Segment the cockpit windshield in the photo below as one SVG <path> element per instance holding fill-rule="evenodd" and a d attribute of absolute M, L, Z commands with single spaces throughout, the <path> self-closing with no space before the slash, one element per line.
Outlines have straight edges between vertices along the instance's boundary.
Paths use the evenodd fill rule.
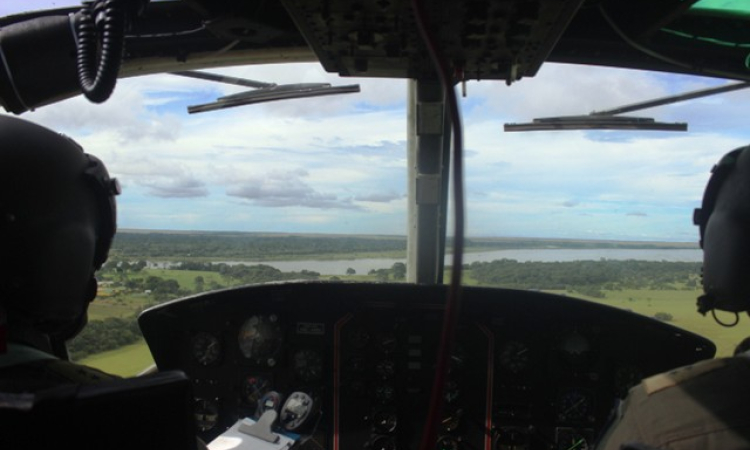
<path fill-rule="evenodd" d="M 750 101 L 747 23 L 750 9 L 744 1 L 563 1 L 434 2 L 427 18 L 442 20 L 436 42 L 421 38 L 418 9 L 403 1 L 250 2 L 205 0 L 132 2 L 139 23 L 124 25 L 120 41 L 104 32 L 109 5 L 75 11 L 80 1 L 3 2 L 0 11 L 0 107 L 70 137 L 103 162 L 123 188 L 116 200 L 118 229 L 106 264 L 97 272 L 98 296 L 88 309 L 89 325 L 66 346 L 73 360 L 126 377 L 157 369 L 184 371 L 193 381 L 200 438 L 214 439 L 243 417 L 260 416 L 283 397 L 294 400 L 284 426 L 311 439 L 305 448 L 415 448 L 429 402 L 444 397 L 449 418 L 440 424 L 446 448 L 523 449 L 584 448 L 604 426 L 611 405 L 643 377 L 707 358 L 732 355 L 746 332 L 731 313 L 697 314 L 703 256 L 694 220 L 714 165 L 726 153 L 749 143 L 746 106 Z M 122 44 L 112 95 L 90 102 L 80 60 Z M 442 343 L 451 276 L 460 270 L 463 300 L 454 347 Z M 457 125 L 448 95 L 430 58 L 442 49 L 458 104 Z M 435 354 L 444 358 L 448 381 L 438 397 L 423 389 L 433 381 Z M 38 22 L 45 33 L 19 25 L 17 15 L 46 9 L 65 9 Z M 461 148 L 463 194 L 454 192 L 455 148 Z M 465 237 L 456 231 L 458 221 L 459 200 L 465 201 Z M 454 243 L 463 239 L 461 267 L 453 267 Z M 28 41 L 45 54 L 44 59 L 27 56 Z M 61 52 L 37 44 L 59 39 Z M 82 50 L 96 38 L 108 44 Z"/>
<path fill-rule="evenodd" d="M 121 79 L 111 100 L 98 106 L 78 97 L 28 113 L 26 117 L 73 136 L 107 162 L 124 187 L 119 203 L 120 229 L 111 261 L 104 271 L 104 296 L 91 306 L 94 313 L 145 295 L 148 304 L 193 292 L 266 279 L 256 275 L 230 277 L 218 274 L 220 264 L 269 266 L 284 273 L 270 277 L 388 281 L 406 280 L 392 269 L 406 263 L 407 189 L 406 82 L 402 80 L 357 78 L 342 80 L 312 64 L 255 66 L 206 72 L 273 83 L 318 82 L 360 85 L 361 93 L 258 104 L 190 115 L 187 108 L 239 92 L 247 88 L 167 74 Z M 663 122 L 687 122 L 688 132 L 606 130 L 503 132 L 503 124 L 540 117 L 581 114 L 660 97 L 732 84 L 714 79 L 630 70 L 547 64 L 540 73 L 511 87 L 491 82 L 467 82 L 461 102 L 465 129 L 468 225 L 466 282 L 470 284 L 540 290 L 587 298 L 662 319 L 701 333 L 728 333 L 694 311 L 694 301 L 699 293 L 701 252 L 697 245 L 698 231 L 691 221 L 693 209 L 698 207 L 711 166 L 728 150 L 742 145 L 747 138 L 741 108 L 750 93 L 742 90 L 640 111 Z M 179 288 L 160 293 L 154 278 L 177 280 Z M 241 240 L 245 232 L 247 239 L 268 238 L 262 251 Z M 719 350 L 731 354 L 739 329 Z M 592 279 L 577 279 L 572 273 L 587 272 Z M 374 240 L 364 245 L 355 241 L 365 236 Z M 138 261 L 148 262 L 143 270 L 133 268 Z M 322 243 L 312 243 L 313 236 L 326 236 Z"/>

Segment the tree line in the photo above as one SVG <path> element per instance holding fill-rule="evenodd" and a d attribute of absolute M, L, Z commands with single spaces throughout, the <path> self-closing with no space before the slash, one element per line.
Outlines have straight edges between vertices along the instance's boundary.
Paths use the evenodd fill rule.
<path fill-rule="evenodd" d="M 118 232 L 113 241 L 112 254 L 123 259 L 142 258 L 167 258 L 182 259 L 191 257 L 212 258 L 262 259 L 297 258 L 312 255 L 365 253 L 378 252 L 406 252 L 406 238 L 399 236 L 374 236 L 368 237 L 344 236 L 269 235 L 245 233 L 200 233 L 190 234 L 147 232 L 140 233 Z"/>
<path fill-rule="evenodd" d="M 503 259 L 490 262 L 475 262 L 464 267 L 480 285 L 525 289 L 546 290 L 563 290 L 601 298 L 606 290 L 643 289 L 663 290 L 682 289 L 694 289 L 698 284 L 701 264 L 696 262 L 681 262 L 625 260 L 572 261 L 568 262 L 521 262 L 510 259 Z"/>
<path fill-rule="evenodd" d="M 181 259 L 193 257 L 254 260 L 304 257 L 314 255 L 397 252 L 405 255 L 407 243 L 406 236 L 350 235 L 280 235 L 257 233 L 207 232 L 139 232 L 119 231 L 114 239 L 111 253 L 123 259 L 144 258 L 166 258 Z M 466 249 L 529 249 L 546 248 L 583 249 L 650 249 L 697 248 L 695 244 L 605 241 L 557 239 L 509 238 L 469 238 L 465 242 Z M 447 240 L 448 248 L 453 244 L 450 236 Z"/>

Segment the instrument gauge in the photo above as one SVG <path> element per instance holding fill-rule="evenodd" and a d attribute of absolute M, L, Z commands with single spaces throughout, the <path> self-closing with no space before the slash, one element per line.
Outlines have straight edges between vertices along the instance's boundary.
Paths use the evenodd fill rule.
<path fill-rule="evenodd" d="M 530 349 L 526 344 L 519 341 L 508 341 L 503 347 L 500 354 L 499 361 L 502 367 L 515 374 L 523 371 L 528 367 L 530 359 Z"/>
<path fill-rule="evenodd" d="M 243 380 L 242 387 L 243 398 L 247 404 L 257 407 L 261 399 L 271 388 L 271 382 L 266 377 L 252 375 L 247 377 Z"/>
<path fill-rule="evenodd" d="M 561 422 L 570 423 L 593 422 L 593 400 L 590 393 L 584 390 L 578 389 L 572 389 L 562 394 L 560 398 L 558 412 L 558 420 Z"/>
<path fill-rule="evenodd" d="M 466 353 L 463 347 L 458 343 L 454 347 L 454 349 L 450 356 L 449 373 L 454 373 L 460 371 L 465 366 L 466 360 Z"/>
<path fill-rule="evenodd" d="M 357 327 L 350 332 L 347 341 L 353 348 L 357 349 L 361 349 L 367 346 L 371 338 L 370 334 L 365 328 Z"/>
<path fill-rule="evenodd" d="M 376 364 L 376 373 L 383 379 L 388 379 L 392 378 L 395 374 L 396 370 L 396 365 L 394 361 L 389 359 L 384 360 L 380 361 Z"/>
<path fill-rule="evenodd" d="M 395 390 L 393 386 L 389 384 L 382 384 L 375 387 L 375 396 L 380 402 L 385 403 L 389 403 L 394 399 L 395 395 Z"/>
<path fill-rule="evenodd" d="M 388 434 L 393 433 L 396 429 L 398 422 L 398 417 L 396 413 L 392 411 L 379 411 L 374 414 L 373 419 L 373 424 L 374 428 L 378 433 L 383 434 Z"/>
<path fill-rule="evenodd" d="M 191 353 L 193 358 L 200 364 L 204 366 L 208 366 L 214 364 L 221 358 L 222 348 L 218 337 L 211 333 L 205 332 L 200 332 L 191 337 Z"/>
<path fill-rule="evenodd" d="M 319 352 L 315 351 L 316 350 L 304 349 L 296 352 L 293 357 L 293 370 L 297 377 L 303 381 L 308 382 L 318 381 L 322 378 L 323 366 L 322 358 Z"/>
<path fill-rule="evenodd" d="M 196 421 L 196 425 L 199 431 L 208 431 L 215 427 L 218 422 L 218 417 L 219 417 L 217 400 L 213 399 L 202 399 L 200 398 L 195 400 L 195 406 L 194 413 Z"/>
<path fill-rule="evenodd" d="M 436 448 L 438 450 L 458 450 L 462 447 L 459 441 L 456 437 L 450 436 L 442 436 L 437 439 Z"/>
<path fill-rule="evenodd" d="M 387 332 L 380 335 L 378 341 L 378 346 L 380 347 L 381 351 L 387 354 L 390 354 L 394 352 L 398 345 L 398 342 L 395 333 Z"/>
<path fill-rule="evenodd" d="M 594 355 L 594 351 L 591 343 L 587 337 L 577 331 L 574 331 L 561 339 L 559 349 L 565 361 L 574 366 L 581 366 L 591 362 Z"/>
<path fill-rule="evenodd" d="M 498 429 L 494 439 L 494 450 L 526 450 L 530 448 L 530 439 L 528 430 L 518 427 L 503 427 Z"/>
<path fill-rule="evenodd" d="M 371 450 L 396 450 L 397 448 L 395 440 L 392 436 L 384 435 L 380 435 L 375 437 L 374 437 L 368 446 Z"/>
<path fill-rule="evenodd" d="M 582 430 L 571 428 L 561 427 L 556 430 L 556 450 L 587 450 L 591 447 L 589 445 L 593 440 L 593 432 L 589 429 L 580 429 Z"/>
<path fill-rule="evenodd" d="M 453 380 L 446 381 L 446 383 L 443 395 L 444 395 L 444 399 L 447 404 L 455 404 L 458 399 L 459 399 L 461 390 L 460 392 L 459 386 L 457 382 Z"/>
<path fill-rule="evenodd" d="M 254 360 L 259 363 L 264 363 L 270 366 L 275 365 L 277 354 L 281 348 L 283 336 L 277 315 L 256 315 L 247 319 L 240 328 L 238 335 L 238 343 L 240 351 L 245 358 Z"/>

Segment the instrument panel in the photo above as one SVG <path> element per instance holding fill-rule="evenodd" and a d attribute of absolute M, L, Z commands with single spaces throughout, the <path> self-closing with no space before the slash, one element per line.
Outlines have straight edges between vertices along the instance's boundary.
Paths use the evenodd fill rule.
<path fill-rule="evenodd" d="M 182 369 L 193 381 L 196 419 L 200 435 L 207 443 L 243 417 L 257 418 L 269 408 L 278 412 L 276 431 L 300 437 L 298 447 L 305 449 L 331 449 L 406 450 L 418 448 L 429 404 L 447 287 L 406 284 L 303 282 L 256 285 L 210 292 L 162 304 L 141 313 L 139 323 L 159 370 Z M 714 356 L 715 346 L 708 340 L 665 323 L 616 308 L 569 297 L 538 292 L 490 288 L 463 287 L 457 339 L 452 348 L 438 444 L 439 449 L 529 450 L 536 449 L 584 450 L 603 428 L 615 402 L 644 377 Z"/>

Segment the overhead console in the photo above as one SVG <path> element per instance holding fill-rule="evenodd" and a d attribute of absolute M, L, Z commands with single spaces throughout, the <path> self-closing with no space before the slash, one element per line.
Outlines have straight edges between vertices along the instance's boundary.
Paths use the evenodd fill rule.
<path fill-rule="evenodd" d="M 209 442 L 241 418 L 258 417 L 266 409 L 278 411 L 278 431 L 308 437 L 301 449 L 418 449 L 428 405 L 442 323 L 446 287 L 403 284 L 359 284 L 318 282 L 257 285 L 202 294 L 160 305 L 143 312 L 138 321 L 159 369 L 182 369 L 193 381 L 198 426 L 204 439 Z M 559 449 L 582 448 L 600 432 L 614 403 L 643 377 L 714 356 L 715 348 L 710 341 L 667 324 L 626 311 L 568 297 L 528 291 L 464 287 L 460 322 L 444 399 L 445 409 L 440 434 L 440 449 Z"/>
<path fill-rule="evenodd" d="M 546 0 L 532 1 L 504 0 L 491 2 L 485 1 L 459 2 L 425 1 L 426 19 L 436 37 L 435 45 L 440 48 L 451 65 L 462 72 L 466 79 L 501 79 L 510 83 L 526 76 L 534 76 L 553 48 L 584 0 Z M 301 0 L 284 0 L 283 2 L 297 26 L 327 71 L 349 76 L 387 77 L 420 79 L 434 77 L 434 67 L 418 30 L 411 0 L 353 2 L 342 0 L 311 1 Z"/>

